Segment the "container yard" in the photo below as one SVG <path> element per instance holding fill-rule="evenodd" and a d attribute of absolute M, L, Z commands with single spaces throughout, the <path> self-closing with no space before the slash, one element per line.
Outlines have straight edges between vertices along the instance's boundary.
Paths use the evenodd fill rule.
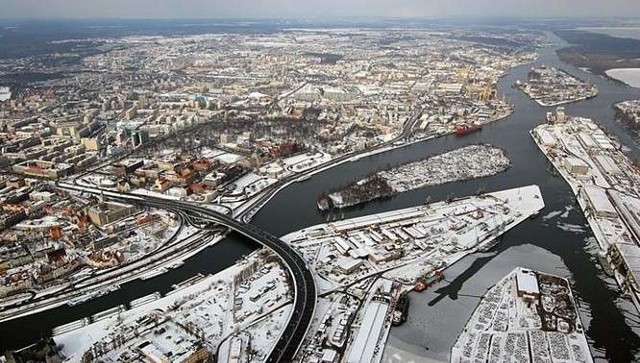
<path fill-rule="evenodd" d="M 513 361 L 521 363 L 532 362 L 593 362 L 582 324 L 579 317 L 569 283 L 566 279 L 522 268 L 517 268 L 501 280 L 485 294 L 452 349 L 451 363 L 474 362 L 506 362 Z"/>

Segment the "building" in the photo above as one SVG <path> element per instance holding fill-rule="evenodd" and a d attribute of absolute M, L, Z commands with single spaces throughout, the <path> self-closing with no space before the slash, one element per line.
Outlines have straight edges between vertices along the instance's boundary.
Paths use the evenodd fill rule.
<path fill-rule="evenodd" d="M 137 147 L 146 144 L 150 141 L 150 134 L 148 129 L 140 129 L 132 133 L 131 139 L 132 141 L 133 147 Z"/>
<path fill-rule="evenodd" d="M 546 130 L 542 130 L 539 134 L 539 141 L 546 147 L 555 147 L 557 144 L 555 137 L 552 136 L 550 132 Z"/>
<path fill-rule="evenodd" d="M 540 293 L 538 285 L 537 278 L 534 272 L 529 270 L 522 269 L 518 269 L 516 276 L 517 295 L 521 298 L 528 303 L 532 303 L 538 300 L 540 296 Z"/>
<path fill-rule="evenodd" d="M 73 165 L 65 163 L 57 163 L 41 160 L 36 160 L 32 161 L 26 161 L 13 166 L 13 171 L 20 174 L 37 177 L 52 179 L 57 179 L 72 174 L 75 169 Z"/>
<path fill-rule="evenodd" d="M 555 114 L 555 119 L 556 123 L 564 123 L 566 120 L 565 107 L 559 106 L 561 107 L 557 107 Z"/>
<path fill-rule="evenodd" d="M 370 301 L 367 305 L 364 311 L 364 316 L 361 324 L 350 350 L 347 358 L 345 362 L 350 363 L 372 363 L 378 350 L 379 341 L 383 332 L 389 305 L 385 302 L 381 301 Z"/>
<path fill-rule="evenodd" d="M 320 362 L 323 363 L 335 363 L 339 362 L 339 357 L 340 357 L 337 351 L 332 349 L 324 349 L 322 358 L 321 358 Z"/>
<path fill-rule="evenodd" d="M 136 170 L 142 167 L 144 164 L 143 160 L 125 160 L 112 166 L 112 170 L 115 175 L 121 176 L 133 173 Z"/>
<path fill-rule="evenodd" d="M 605 190 L 599 187 L 592 185 L 588 185 L 581 190 L 579 194 L 583 193 L 587 200 L 588 207 L 597 217 L 604 218 L 615 218 L 618 214 L 615 208 L 609 199 L 607 194 Z"/>
<path fill-rule="evenodd" d="M 581 159 L 576 157 L 570 156 L 565 159 L 564 164 L 565 168 L 571 173 L 575 175 L 586 175 L 589 170 L 589 165 Z"/>
<path fill-rule="evenodd" d="M 87 208 L 87 213 L 90 220 L 96 225 L 101 227 L 105 225 L 129 216 L 133 214 L 136 210 L 134 206 L 130 205 L 112 202 L 102 202 Z"/>
<path fill-rule="evenodd" d="M 344 274 L 350 274 L 356 271 L 365 261 L 350 258 L 341 256 L 336 259 L 336 265 L 339 271 Z"/>
<path fill-rule="evenodd" d="M 100 141 L 96 138 L 83 138 L 82 140 L 82 144 L 88 152 L 89 151 L 96 151 L 100 150 L 101 146 L 102 146 Z"/>

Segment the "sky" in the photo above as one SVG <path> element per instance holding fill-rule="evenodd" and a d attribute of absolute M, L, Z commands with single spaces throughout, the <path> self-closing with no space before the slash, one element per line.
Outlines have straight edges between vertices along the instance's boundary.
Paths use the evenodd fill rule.
<path fill-rule="evenodd" d="M 0 0 L 0 18 L 297 18 L 302 17 L 310 19 L 330 17 L 428 17 L 432 18 L 471 17 L 593 17 L 640 16 L 640 0 Z"/>

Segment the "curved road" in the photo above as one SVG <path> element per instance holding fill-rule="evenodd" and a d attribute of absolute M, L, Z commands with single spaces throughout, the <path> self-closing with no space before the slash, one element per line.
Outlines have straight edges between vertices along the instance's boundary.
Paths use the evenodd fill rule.
<path fill-rule="evenodd" d="M 124 194 L 109 191 L 104 193 L 111 197 L 134 204 L 170 210 L 177 210 L 224 226 L 243 235 L 248 238 L 268 248 L 281 258 L 290 273 L 294 292 L 293 310 L 290 318 L 278 341 L 272 349 L 266 361 L 268 363 L 283 362 L 292 362 L 305 337 L 313 318 L 316 304 L 317 293 L 314 279 L 303 258 L 292 248 L 277 237 L 252 225 L 241 222 L 221 213 L 198 205 L 155 197 Z M 101 192 L 93 188 L 85 188 L 69 185 L 58 185 L 63 188 L 85 192 L 96 193 Z"/>

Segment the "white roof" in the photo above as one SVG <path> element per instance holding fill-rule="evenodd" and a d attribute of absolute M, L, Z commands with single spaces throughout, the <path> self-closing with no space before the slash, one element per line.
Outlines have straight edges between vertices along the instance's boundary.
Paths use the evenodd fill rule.
<path fill-rule="evenodd" d="M 602 212 L 616 214 L 616 210 L 610 201 L 604 189 L 593 185 L 584 186 L 584 190 L 588 199 L 590 200 L 592 205 L 596 212 Z"/>
<path fill-rule="evenodd" d="M 552 134 L 546 130 L 542 130 L 540 133 L 540 138 L 543 144 L 549 146 L 554 145 L 556 144 L 556 140 L 554 136 L 550 135 Z"/>
<path fill-rule="evenodd" d="M 323 353 L 322 361 L 325 362 L 331 362 L 335 361 L 337 354 L 337 353 L 335 350 L 331 349 L 325 349 Z"/>
<path fill-rule="evenodd" d="M 599 155 L 595 156 L 595 158 L 598 163 L 601 167 L 605 173 L 614 174 L 621 174 L 622 172 L 618 166 L 617 166 L 613 160 L 613 159 L 606 155 Z"/>
<path fill-rule="evenodd" d="M 350 352 L 346 361 L 348 363 L 369 363 L 373 361 L 375 349 L 377 345 L 385 320 L 385 316 L 388 308 L 388 304 L 378 301 L 372 301 L 367 306 L 361 326 L 352 345 Z"/>
<path fill-rule="evenodd" d="M 539 291 L 537 279 L 535 275 L 532 271 L 523 269 L 518 269 L 516 276 L 517 281 L 518 291 L 520 291 L 531 294 L 539 294 Z"/>
<path fill-rule="evenodd" d="M 581 166 L 588 167 L 588 164 L 581 159 L 573 156 L 570 156 L 566 158 L 566 162 L 571 166 Z"/>
<path fill-rule="evenodd" d="M 357 267 L 364 262 L 363 261 L 350 258 L 342 256 L 338 257 L 336 262 L 337 266 L 338 266 L 344 270 L 347 271 L 356 267 Z"/>

